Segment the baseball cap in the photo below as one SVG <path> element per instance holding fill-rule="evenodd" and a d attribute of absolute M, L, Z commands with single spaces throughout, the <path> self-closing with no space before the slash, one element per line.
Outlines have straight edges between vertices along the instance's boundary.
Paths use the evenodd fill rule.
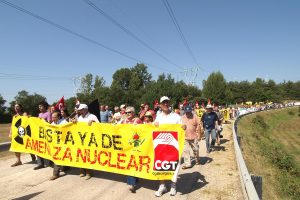
<path fill-rule="evenodd" d="M 160 98 L 160 103 L 162 103 L 164 101 L 170 101 L 169 97 L 165 96 L 164 96 Z"/>
<path fill-rule="evenodd" d="M 78 108 L 77 109 L 77 110 L 88 109 L 88 106 L 85 104 L 80 104 Z"/>
<path fill-rule="evenodd" d="M 206 104 L 208 105 L 204 108 L 213 108 L 211 104 Z"/>
<path fill-rule="evenodd" d="M 190 106 L 186 106 L 184 109 L 185 113 L 190 112 L 192 112 L 192 107 Z"/>
<path fill-rule="evenodd" d="M 152 117 L 152 113 L 149 111 L 147 111 L 144 116 L 148 116 Z"/>
<path fill-rule="evenodd" d="M 125 104 L 122 104 L 120 107 L 121 109 L 126 107 Z"/>

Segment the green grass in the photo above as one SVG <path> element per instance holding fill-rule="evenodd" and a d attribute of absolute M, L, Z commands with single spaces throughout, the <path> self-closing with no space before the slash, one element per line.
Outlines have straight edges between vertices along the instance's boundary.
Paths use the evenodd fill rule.
<path fill-rule="evenodd" d="M 0 143 L 4 142 L 8 142 L 12 140 L 8 137 L 11 125 L 12 124 L 0 124 Z"/>
<path fill-rule="evenodd" d="M 238 126 L 238 133 L 242 138 L 242 149 L 245 160 L 250 173 L 263 176 L 263 199 L 298 199 L 300 195 L 300 125 L 299 108 L 289 108 L 291 109 L 269 111 L 267 112 L 258 113 L 242 118 Z"/>

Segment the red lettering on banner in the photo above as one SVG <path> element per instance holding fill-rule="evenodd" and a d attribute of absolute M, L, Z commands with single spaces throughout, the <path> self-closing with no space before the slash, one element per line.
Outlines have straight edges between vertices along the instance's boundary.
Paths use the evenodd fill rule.
<path fill-rule="evenodd" d="M 55 151 L 56 150 L 53 156 L 53 159 L 56 160 L 61 160 L 61 158 L 57 157 L 60 151 L 61 151 L 61 147 L 54 147 Z"/>
<path fill-rule="evenodd" d="M 100 151 L 100 153 L 98 155 L 98 162 L 101 166 L 105 166 L 108 162 L 108 160 L 104 161 L 106 162 L 101 163 L 101 154 L 105 154 L 108 158 L 108 153 L 104 151 Z"/>
<path fill-rule="evenodd" d="M 91 152 L 89 152 L 88 157 L 88 162 L 90 162 L 90 164 L 95 164 L 97 161 L 97 150 L 94 150 L 94 158 L 95 159 L 91 160 Z"/>
<path fill-rule="evenodd" d="M 131 167 L 135 167 L 136 171 L 138 171 L 138 168 L 135 157 L 134 155 L 131 155 L 130 160 L 127 166 L 127 170 L 130 170 Z M 133 165 L 132 163 L 133 161 Z"/>
<path fill-rule="evenodd" d="M 107 153 L 109 154 L 108 165 L 110 167 L 114 167 L 115 169 L 116 165 L 117 164 L 111 164 L 111 152 Z"/>
<path fill-rule="evenodd" d="M 148 174 L 149 173 L 150 165 L 150 160 L 151 160 L 149 156 L 139 156 L 139 160 L 140 166 L 139 170 L 141 173 L 143 166 L 146 166 L 146 170 Z M 146 162 L 143 162 L 143 160 L 146 160 Z"/>
<path fill-rule="evenodd" d="M 81 157 L 82 162 L 85 163 L 86 163 L 87 155 L 87 150 L 89 153 L 89 150 L 85 149 L 84 150 L 84 154 L 83 156 L 82 152 L 80 148 L 77 149 L 76 162 L 79 162 L 79 157 Z"/>
<path fill-rule="evenodd" d="M 38 152 L 43 154 L 44 152 L 45 151 L 41 151 L 45 149 L 44 142 L 43 141 L 39 141 L 39 145 Z"/>
<path fill-rule="evenodd" d="M 63 162 L 65 159 L 69 159 L 70 162 L 72 162 L 72 156 L 70 148 L 68 147 L 65 152 L 63 157 L 62 160 Z"/>
<path fill-rule="evenodd" d="M 38 141 L 37 140 L 33 140 L 32 138 L 32 143 L 31 150 L 33 150 L 37 152 L 38 150 Z"/>
<path fill-rule="evenodd" d="M 122 160 L 121 157 L 126 157 L 126 154 L 124 154 L 118 153 L 117 160 L 117 168 L 120 169 L 125 169 L 125 167 L 121 166 L 120 163 L 125 163 L 125 160 Z"/>
<path fill-rule="evenodd" d="M 45 143 L 45 148 L 46 150 L 45 151 L 47 150 L 48 155 L 52 156 L 50 155 L 52 155 L 51 152 L 51 148 L 49 144 L 47 143 Z M 45 152 L 45 153 L 46 153 L 47 152 Z"/>
<path fill-rule="evenodd" d="M 133 167 L 136 171 L 149 173 L 150 168 L 151 158 L 148 156 L 140 156 L 130 155 L 129 161 L 127 155 L 124 153 L 118 153 L 103 151 L 94 150 L 92 151 L 89 149 L 83 149 L 78 148 L 77 151 L 76 158 L 76 162 L 80 162 L 94 165 L 96 163 L 100 165 L 101 166 L 123 170 L 132 170 Z M 67 148 L 62 159 L 63 160 L 67 158 L 69 158 L 71 162 L 72 161 L 72 157 L 71 152 L 69 148 Z M 117 163 L 112 163 L 112 161 L 114 161 Z"/>
<path fill-rule="evenodd" d="M 31 146 L 30 139 L 27 138 L 26 142 L 25 149 L 28 149 L 28 147 L 31 148 Z"/>

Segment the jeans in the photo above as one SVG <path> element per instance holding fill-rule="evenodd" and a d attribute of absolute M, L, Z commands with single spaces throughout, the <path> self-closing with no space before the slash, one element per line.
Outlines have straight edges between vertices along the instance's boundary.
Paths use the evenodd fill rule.
<path fill-rule="evenodd" d="M 206 145 L 207 151 L 209 151 L 210 147 L 215 145 L 216 137 L 216 130 L 214 129 L 210 129 L 212 130 L 205 129 L 205 133 Z M 210 134 L 211 136 L 211 145 L 210 142 Z"/>
<path fill-rule="evenodd" d="M 128 185 L 132 185 L 135 186 L 138 180 L 138 178 L 131 176 L 127 176 L 127 183 Z"/>

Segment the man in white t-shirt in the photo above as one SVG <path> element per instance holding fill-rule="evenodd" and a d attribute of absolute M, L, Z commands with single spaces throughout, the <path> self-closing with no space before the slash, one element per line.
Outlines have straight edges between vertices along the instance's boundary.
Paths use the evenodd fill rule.
<path fill-rule="evenodd" d="M 161 111 L 157 116 L 154 122 L 155 127 L 156 126 L 158 126 L 161 124 L 182 124 L 181 121 L 181 117 L 177 114 L 173 112 L 169 109 L 170 105 L 170 100 L 167 96 L 163 96 L 160 100 L 160 105 Z M 175 196 L 176 194 L 176 185 L 178 173 L 180 166 L 180 161 L 177 166 L 173 176 L 171 185 L 170 194 L 171 196 Z M 155 196 L 159 197 L 163 195 L 163 193 L 167 192 L 167 187 L 166 189 L 165 181 L 162 180 L 160 183 L 159 188 L 155 193 Z M 186 129 L 186 127 L 184 124 L 181 128 Z"/>
<path fill-rule="evenodd" d="M 95 122 L 99 123 L 99 121 L 97 117 L 93 114 L 89 113 L 88 108 L 89 107 L 85 104 L 80 104 L 77 110 L 79 116 L 78 119 L 74 119 L 71 121 L 75 123 L 78 122 L 87 122 L 90 127 L 94 121 Z M 87 180 L 91 178 L 91 171 L 87 169 L 80 169 L 80 177 L 82 177 L 86 176 L 85 180 L 86 179 Z"/>

